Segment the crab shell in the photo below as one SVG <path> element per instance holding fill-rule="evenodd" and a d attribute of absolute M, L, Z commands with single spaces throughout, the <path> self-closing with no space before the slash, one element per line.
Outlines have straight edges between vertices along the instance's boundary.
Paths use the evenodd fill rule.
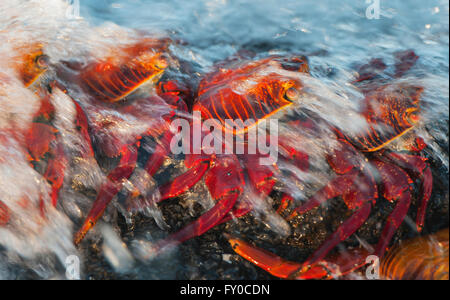
<path fill-rule="evenodd" d="M 79 83 L 82 89 L 88 94 L 100 101 L 112 103 L 117 102 L 129 95 L 146 83 L 156 83 L 169 64 L 168 59 L 165 53 L 168 46 L 169 40 L 165 39 L 161 40 L 151 39 L 147 39 L 121 50 L 115 51 L 110 56 L 99 62 L 87 65 L 80 73 Z"/>
<path fill-rule="evenodd" d="M 366 119 L 368 126 L 367 130 L 355 135 L 348 135 L 340 133 L 356 147 L 360 150 L 366 152 L 373 152 L 379 150 L 409 131 L 419 122 L 420 96 L 423 91 L 423 87 L 403 84 L 398 85 L 384 86 L 374 90 L 367 94 L 362 107 L 362 114 Z"/>
<path fill-rule="evenodd" d="M 193 110 L 201 113 L 203 119 L 212 119 L 226 131 L 231 131 L 235 134 L 245 133 L 251 128 L 257 125 L 262 120 L 275 117 L 300 99 L 300 92 L 303 87 L 302 83 L 294 76 L 289 76 L 288 72 L 294 71 L 303 73 L 308 72 L 308 64 L 306 58 L 294 56 L 287 58 L 274 56 L 262 60 L 243 63 L 239 62 L 225 68 L 220 67 L 218 71 L 204 78 L 199 86 L 198 98 Z"/>

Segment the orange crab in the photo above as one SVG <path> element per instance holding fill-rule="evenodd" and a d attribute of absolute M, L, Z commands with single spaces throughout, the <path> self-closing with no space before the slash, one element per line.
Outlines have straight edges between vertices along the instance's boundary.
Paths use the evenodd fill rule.
<path fill-rule="evenodd" d="M 246 202 L 234 207 L 237 200 L 243 192 L 246 181 L 239 163 L 247 163 L 246 173 L 250 176 L 251 186 L 264 194 L 269 194 L 276 180 L 272 178 L 274 171 L 271 166 L 264 167 L 258 166 L 258 159 L 265 156 L 261 154 L 239 156 L 231 155 L 208 155 L 203 153 L 199 155 L 189 153 L 186 158 L 187 172 L 177 177 L 170 182 L 160 187 L 161 200 L 177 196 L 185 192 L 205 176 L 205 181 L 213 198 L 219 202 L 210 210 L 193 223 L 159 244 L 159 249 L 163 249 L 167 243 L 171 244 L 181 242 L 194 236 L 199 235 L 216 225 L 232 218 L 233 214 L 243 215 L 252 209 Z M 236 69 L 230 69 L 229 76 L 223 76 L 218 72 L 205 79 L 200 85 L 199 96 L 194 107 L 194 112 L 204 110 L 201 106 L 215 100 L 217 95 L 215 89 L 208 90 L 214 85 L 222 92 L 226 91 L 232 93 L 228 86 L 230 78 L 244 78 L 250 74 L 256 69 L 264 69 L 268 63 L 272 63 L 280 70 L 289 70 L 294 67 L 298 71 L 306 70 L 307 64 L 303 57 L 284 58 L 280 57 L 272 57 L 258 62 L 253 62 Z M 264 105 L 265 109 L 258 111 L 257 121 L 269 116 L 288 107 L 298 98 L 301 87 L 299 82 L 286 77 L 273 78 L 274 73 L 265 75 L 263 79 L 252 92 L 255 97 L 252 105 L 260 107 Z M 122 187 L 122 181 L 130 177 L 132 172 L 136 165 L 137 153 L 136 147 L 130 150 L 130 144 L 126 144 L 127 151 L 122 153 L 120 163 L 108 176 L 109 180 L 100 190 L 99 194 L 85 222 L 75 238 L 75 242 L 79 243 L 90 228 L 92 228 L 114 196 Z M 151 176 L 158 170 L 164 160 L 170 153 L 170 143 L 174 135 L 170 130 L 159 136 L 161 141 L 146 164 L 145 169 Z M 171 107 L 183 111 L 187 110 L 186 101 L 183 101 L 183 88 L 173 82 L 158 85 L 158 92 Z M 307 162 L 305 155 L 290 148 L 285 150 L 289 159 L 296 160 L 300 168 L 306 168 Z M 153 112 L 143 110 L 145 103 L 151 103 L 156 98 L 143 98 L 138 96 L 134 103 L 140 103 L 139 112 L 155 119 L 155 103 L 152 104 Z M 162 126 L 168 126 L 168 118 L 164 116 Z M 274 89 L 274 93 L 269 100 L 267 93 L 271 93 L 269 87 Z M 122 107 L 133 111 L 132 107 L 126 105 Z M 265 104 L 268 100 L 273 102 L 271 106 Z M 245 135 L 249 128 L 242 129 Z M 94 131 L 93 138 L 95 144 L 96 139 Z M 272 105 L 278 105 L 275 110 Z M 93 95 L 93 101 L 97 101 Z M 112 138 L 109 134 L 106 138 Z M 226 177 L 226 183 L 222 182 Z M 121 107 L 116 108 L 121 111 Z"/>
<path fill-rule="evenodd" d="M 247 190 L 263 199 L 273 191 L 279 171 L 275 162 L 261 164 L 261 159 L 269 160 L 269 154 L 257 150 L 253 153 L 246 149 L 251 142 L 256 142 L 250 132 L 261 122 L 277 115 L 283 115 L 292 105 L 298 101 L 303 87 L 301 82 L 294 76 L 288 76 L 289 72 L 306 72 L 308 68 L 307 59 L 302 56 L 273 56 L 264 59 L 253 61 L 232 60 L 218 66 L 215 71 L 205 76 L 200 83 L 193 107 L 193 113 L 199 113 L 202 119 L 212 121 L 220 133 L 233 135 L 232 147 L 244 146 L 243 154 L 210 153 L 202 146 L 196 154 L 192 144 L 184 159 L 187 171 L 159 188 L 162 200 L 178 196 L 186 192 L 203 178 L 215 205 L 196 220 L 179 231 L 156 243 L 144 257 L 153 257 L 167 249 L 194 237 L 199 236 L 215 226 L 246 214 L 254 209 L 253 204 L 242 199 Z M 279 137 L 279 146 L 283 154 L 280 160 L 289 161 L 301 170 L 308 169 L 308 156 L 283 142 L 283 137 Z M 233 84 L 246 81 L 251 77 L 254 84 L 249 88 L 238 91 Z M 212 132 L 207 130 L 200 132 L 203 138 Z M 226 142 L 216 146 L 223 150 L 227 147 Z M 244 122 L 248 119 L 253 118 L 249 123 Z M 271 138 L 266 136 L 264 142 Z M 235 122 L 227 123 L 227 119 Z"/>
<path fill-rule="evenodd" d="M 106 182 L 101 186 L 96 199 L 81 228 L 74 237 L 75 244 L 79 244 L 90 229 L 94 226 L 116 194 L 123 188 L 125 181 L 131 177 L 137 166 L 138 151 L 142 138 L 146 136 L 155 137 L 159 142 L 145 169 L 151 177 L 163 164 L 165 156 L 165 150 L 163 146 L 169 142 L 172 135 L 169 129 L 170 121 L 175 115 L 175 110 L 188 111 L 181 95 L 183 89 L 173 81 L 157 84 L 170 62 L 166 52 L 170 41 L 166 39 L 142 39 L 136 43 L 116 50 L 110 55 L 99 61 L 95 61 L 81 66 L 75 63 L 66 62 L 59 66 L 57 73 L 61 84 L 68 87 L 68 93 L 79 95 L 80 103 L 86 111 L 89 125 L 89 131 L 94 147 L 98 154 L 110 158 L 120 158 L 118 164 L 108 173 Z M 156 94 L 145 90 L 156 86 Z"/>
<path fill-rule="evenodd" d="M 52 188 L 51 195 L 52 204 L 56 207 L 59 191 L 64 183 L 65 171 L 68 163 L 63 144 L 59 135 L 59 130 L 54 126 L 55 114 L 55 108 L 52 102 L 52 94 L 40 88 L 39 92 L 41 104 L 39 109 L 35 115 L 31 126 L 26 135 L 26 144 L 29 154 L 30 160 L 35 167 L 44 164 L 44 178 L 48 181 Z M 76 110 L 75 123 L 75 127 L 83 138 L 84 142 L 87 146 L 88 151 L 88 155 L 93 155 L 92 147 L 88 131 L 87 119 L 85 113 L 79 104 L 71 98 Z M 57 88 L 56 83 L 49 86 L 50 89 Z"/>
<path fill-rule="evenodd" d="M 335 245 L 344 240 L 359 228 L 368 216 L 372 206 L 378 198 L 377 183 L 367 165 L 359 159 L 359 152 L 353 147 L 358 146 L 360 151 L 377 152 L 371 162 L 381 175 L 385 198 L 399 203 L 389 219 L 376 252 L 382 256 L 393 234 L 405 216 L 411 200 L 411 178 L 396 163 L 407 169 L 411 174 L 423 176 L 422 203 L 418 213 L 417 225 L 420 230 L 423 224 L 424 211 L 431 192 L 432 179 L 430 171 L 424 159 L 418 156 L 384 151 L 384 146 L 413 127 L 417 120 L 418 100 L 422 88 L 402 86 L 396 94 L 386 86 L 367 93 L 365 110 L 361 113 L 370 125 L 373 131 L 352 137 L 334 127 L 340 148 L 335 149 L 328 159 L 329 163 L 339 176 L 293 213 L 289 218 L 318 206 L 327 199 L 342 196 L 350 209 L 355 210 L 354 215 L 316 251 L 305 265 L 309 266 L 322 259 Z M 229 132 L 245 141 L 251 128 L 266 118 L 278 117 L 300 98 L 303 84 L 296 78 L 269 71 L 275 69 L 287 71 L 308 72 L 307 60 L 303 57 L 272 57 L 258 61 L 230 62 L 220 65 L 217 71 L 205 76 L 198 89 L 198 94 L 193 107 L 193 112 L 200 112 L 204 120 L 212 120 L 225 132 Z M 173 246 L 193 237 L 198 236 L 217 225 L 250 212 L 253 208 L 251 203 L 238 200 L 247 186 L 261 196 L 267 196 L 275 185 L 278 173 L 276 165 L 271 166 L 261 165 L 258 160 L 264 156 L 260 154 L 228 155 L 206 154 L 203 148 L 200 153 L 186 155 L 185 163 L 188 171 L 160 188 L 161 200 L 177 196 L 185 192 L 203 177 L 212 197 L 217 201 L 216 205 L 192 223 L 156 244 L 148 256 L 153 256 L 169 246 Z M 280 153 L 289 154 L 283 159 L 292 159 L 301 170 L 308 170 L 308 156 L 291 147 L 284 145 L 281 137 Z M 392 120 L 386 118 L 386 114 L 397 118 L 399 124 L 389 128 L 395 132 L 388 137 L 375 130 L 373 124 L 388 126 Z M 251 116 L 255 119 L 248 125 L 227 124 L 226 119 L 243 121 Z M 251 77 L 252 87 L 244 90 L 238 85 Z M 292 197 L 285 193 L 280 211 L 284 210 Z M 409 55 L 404 55 L 404 63 L 399 63 L 397 69 L 403 68 L 405 64 L 409 64 Z M 297 120 L 293 123 L 299 127 L 312 125 L 307 121 L 303 123 Z M 366 138 L 371 139 L 371 144 L 363 144 Z M 360 183 L 358 186 L 352 184 L 358 178 Z"/>
<path fill-rule="evenodd" d="M 42 173 L 45 180 L 50 184 L 51 190 L 50 198 L 53 206 L 57 206 L 58 195 L 64 181 L 65 172 L 67 165 L 67 160 L 66 155 L 59 131 L 55 126 L 54 122 L 55 116 L 55 109 L 52 99 L 51 90 L 57 85 L 54 83 L 48 84 L 44 79 L 49 68 L 49 57 L 43 52 L 43 45 L 36 44 L 21 50 L 27 49 L 28 53 L 19 57 L 16 68 L 19 76 L 25 87 L 34 90 L 39 99 L 39 108 L 35 114 L 29 128 L 24 134 L 24 147 L 30 162 L 35 169 Z M 91 146 L 87 128 L 87 120 L 83 111 L 76 101 L 71 99 L 76 109 L 76 122 L 75 126 L 84 138 L 87 144 Z M 0 224 L 4 225 L 7 224 L 10 217 L 10 210 L 4 203 L 0 201 Z M 41 211 L 44 207 L 42 195 L 41 196 Z M 23 199 L 23 205 L 26 206 L 27 200 Z"/>
<path fill-rule="evenodd" d="M 387 67 L 378 60 L 372 60 L 370 64 L 360 67 L 360 77 L 354 82 L 362 88 L 366 96 L 360 114 L 367 120 L 368 128 L 360 134 L 350 134 L 335 128 L 338 144 L 328 157 L 328 162 L 337 175 L 305 203 L 295 209 L 288 219 L 307 212 L 333 198 L 341 196 L 349 209 L 353 211 L 353 215 L 348 219 L 304 262 L 300 264 L 286 261 L 272 254 L 262 251 L 238 239 L 231 239 L 230 242 L 234 250 L 245 258 L 276 276 L 284 278 L 326 278 L 336 273 L 324 259 L 333 248 L 353 234 L 366 221 L 375 203 L 381 196 L 396 205 L 389 217 L 373 254 L 382 258 L 391 240 L 407 213 L 413 196 L 412 177 L 420 177 L 422 182 L 420 189 L 420 204 L 418 209 L 416 223 L 418 231 L 422 230 L 428 201 L 432 191 L 432 174 L 425 158 L 418 156 L 413 152 L 422 150 L 424 144 L 420 141 L 407 146 L 404 152 L 390 151 L 386 146 L 414 127 L 419 118 L 419 100 L 423 88 L 402 84 L 390 86 L 376 76 Z M 396 53 L 397 62 L 394 75 L 390 78 L 400 76 L 413 66 L 418 57 L 411 51 Z M 350 265 L 357 266 L 365 265 L 356 256 Z M 381 195 L 378 194 L 377 184 L 381 184 Z M 367 153 L 364 158 L 361 153 Z"/>

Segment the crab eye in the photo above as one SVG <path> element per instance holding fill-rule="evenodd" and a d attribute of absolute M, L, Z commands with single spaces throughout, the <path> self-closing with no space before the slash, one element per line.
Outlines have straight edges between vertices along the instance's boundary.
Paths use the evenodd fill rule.
<path fill-rule="evenodd" d="M 161 69 L 161 70 L 167 68 L 169 64 L 168 59 L 166 57 L 162 56 L 158 58 L 155 63 L 156 68 Z"/>
<path fill-rule="evenodd" d="M 410 124 L 415 124 L 419 121 L 420 117 L 419 116 L 418 111 L 414 110 L 416 111 L 411 111 L 408 115 L 408 117 L 407 117 Z"/>
<path fill-rule="evenodd" d="M 284 97 L 286 100 L 291 102 L 297 100 L 300 94 L 297 88 L 292 87 L 288 89 L 287 89 L 285 93 Z"/>
<path fill-rule="evenodd" d="M 99 64 L 95 66 L 95 71 L 99 73 L 107 72 L 113 68 L 113 66 L 112 64 L 107 62 L 102 62 L 104 63 L 99 63 Z"/>
<path fill-rule="evenodd" d="M 49 62 L 49 57 L 46 55 L 38 55 L 35 60 L 36 64 L 39 68 L 44 69 L 48 68 Z"/>

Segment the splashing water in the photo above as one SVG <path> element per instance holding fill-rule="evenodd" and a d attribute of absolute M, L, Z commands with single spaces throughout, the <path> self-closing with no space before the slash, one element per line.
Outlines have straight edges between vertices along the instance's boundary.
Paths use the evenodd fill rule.
<path fill-rule="evenodd" d="M 272 54 L 303 54 L 309 57 L 312 76 L 298 77 L 308 86 L 303 103 L 294 113 L 301 114 L 304 107 L 346 131 L 359 130 L 366 124 L 355 114 L 363 97 L 351 83 L 356 77 L 356 66 L 375 57 L 383 59 L 387 65 L 394 65 L 393 53 L 411 48 L 421 57 L 413 71 L 400 80 L 422 86 L 424 90 L 420 124 L 413 130 L 429 145 L 425 154 L 443 167 L 437 171 L 448 177 L 448 118 L 449 5 L 447 0 L 419 1 L 381 1 L 380 19 L 368 19 L 366 15 L 367 1 L 302 1 L 204 0 L 189 1 L 173 0 L 163 2 L 148 0 L 83 0 L 70 2 L 81 4 L 79 12 L 65 0 L 43 0 L 37 1 L 14 0 L 0 2 L 0 200 L 10 208 L 11 220 L 6 227 L 0 227 L 0 249 L 8 254 L 8 259 L 0 262 L 0 278 L 14 278 L 14 273 L 5 271 L 12 262 L 33 269 L 38 277 L 52 277 L 61 272 L 53 260 L 42 272 L 35 262 L 43 255 L 53 255 L 62 265 L 68 255 L 78 253 L 72 244 L 73 222 L 79 222 L 94 199 L 81 191 L 96 190 L 106 177 L 94 158 L 80 159 L 85 150 L 73 125 L 74 109 L 68 96 L 59 90 L 52 95 L 56 108 L 56 126 L 60 132 L 72 163 L 60 196 L 60 206 L 55 209 L 49 204 L 50 187 L 44 178 L 30 166 L 23 144 L 26 131 L 39 107 L 39 97 L 22 83 L 17 66 L 30 45 L 41 44 L 54 66 L 70 60 L 82 64 L 110 55 L 111 51 L 134 42 L 142 35 L 153 37 L 169 36 L 177 42 L 170 48 L 176 55 L 192 64 L 196 79 L 213 69 L 214 64 L 244 50 L 256 53 L 258 58 Z M 310 162 L 317 172 L 306 173 L 287 163 L 278 167 L 294 174 L 295 180 L 283 177 L 281 191 L 290 190 L 298 201 L 304 200 L 332 176 L 324 157 L 334 140 L 325 127 L 320 138 L 282 124 L 281 131 L 297 150 L 311 153 Z M 128 142 L 143 133 L 152 121 L 122 111 L 110 110 L 105 105 L 99 113 L 103 118 L 116 118 L 121 121 L 108 134 L 114 133 L 119 141 Z M 104 226 L 99 232 L 104 239 L 105 257 L 117 272 L 127 269 L 133 260 L 129 251 L 112 229 Z M 150 221 L 141 221 L 152 236 L 161 237 L 161 229 L 173 228 L 176 223 L 165 216 L 177 218 L 183 214 L 169 204 L 166 215 L 155 205 L 146 206 Z M 279 236 L 289 235 L 285 222 L 272 212 L 271 203 L 265 199 L 258 199 L 259 206 L 254 215 Z M 164 261 L 174 260 L 165 274 L 158 274 L 164 267 L 159 266 L 157 271 L 141 270 L 131 271 L 136 278 L 175 278 L 179 252 L 170 252 Z M 197 187 L 186 196 L 184 204 L 192 215 L 196 201 L 205 209 L 211 205 L 210 198 L 195 199 L 206 192 L 203 187 Z M 138 177 L 129 181 L 130 188 L 148 189 L 149 197 L 156 197 L 153 178 Z M 434 210 L 448 205 L 448 193 L 445 187 L 437 187 Z M 208 270 L 201 276 L 196 269 L 182 278 L 217 278 Z M 143 111 L 157 111 L 157 119 L 167 111 L 162 107 L 143 107 Z M 138 230 L 135 236 L 123 233 L 130 241 L 141 240 Z M 45 202 L 45 218 L 41 213 L 40 204 L 41 194 Z M 231 226 L 242 232 L 247 230 L 237 222 Z M 251 192 L 247 191 L 243 198 L 256 201 Z M 209 257 L 191 254 L 193 261 Z M 73 95 L 83 100 L 83 92 L 75 91 Z M 301 231 L 313 235 L 308 224 Z M 448 225 L 448 217 L 435 226 Z M 44 79 L 55 75 L 51 69 Z M 204 244 L 215 249 L 206 238 Z M 158 224 L 148 224 L 155 218 Z M 92 111 L 88 103 L 83 107 Z M 238 270 L 233 278 L 241 276 Z M 300 146 L 296 140 L 305 141 Z M 148 248 L 152 245 L 142 242 Z"/>

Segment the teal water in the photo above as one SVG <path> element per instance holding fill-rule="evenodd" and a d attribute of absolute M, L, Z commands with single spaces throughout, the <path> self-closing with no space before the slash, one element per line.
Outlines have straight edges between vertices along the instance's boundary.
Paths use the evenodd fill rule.
<path fill-rule="evenodd" d="M 143 0 L 70 0 L 75 12 L 79 2 L 79 17 L 89 24 L 84 28 L 63 14 L 67 11 L 62 0 L 27 1 L 21 0 L 0 0 L 0 73 L 13 52 L 4 41 L 14 43 L 21 40 L 48 41 L 47 49 L 57 64 L 59 55 L 64 59 L 77 58 L 77 50 L 93 49 L 97 46 L 120 44 L 120 38 L 112 39 L 106 44 L 88 39 L 95 34 L 85 29 L 102 28 L 98 36 L 107 35 L 112 28 L 126 28 L 168 36 L 183 46 L 175 48 L 179 56 L 199 66 L 199 72 L 207 72 L 215 63 L 228 57 L 243 49 L 255 52 L 263 56 L 269 53 L 299 53 L 308 55 L 314 75 L 322 75 L 329 89 L 317 92 L 338 91 L 352 93 L 352 89 L 346 85 L 357 63 L 365 62 L 374 57 L 383 58 L 388 64 L 393 62 L 393 52 L 412 48 L 420 57 L 417 65 L 406 79 L 424 86 L 423 113 L 426 130 L 431 136 L 432 147 L 439 169 L 434 170 L 437 182 L 431 206 L 429 220 L 435 221 L 436 227 L 429 227 L 432 232 L 448 224 L 448 184 L 444 179 L 448 181 L 449 57 L 449 0 L 420 1 L 380 0 L 379 18 L 368 18 L 367 11 L 376 1 L 354 0 L 259 0 L 171 0 L 165 1 Z M 219 245 L 216 238 L 222 234 L 216 232 L 181 246 L 176 255 L 134 269 L 130 276 L 117 273 L 105 259 L 99 246 L 79 249 L 83 259 L 83 278 L 204 279 L 226 279 L 270 278 L 263 272 L 239 261 L 231 263 L 222 261 L 222 256 L 231 253 L 223 239 Z M 51 278 L 56 273 L 63 277 L 61 266 L 47 257 L 37 262 L 3 256 L 5 248 L 28 258 L 37 253 L 49 251 L 63 256 L 74 251 L 71 241 L 71 231 L 75 225 L 63 215 L 51 220 L 54 231 L 48 230 L 43 239 L 32 221 L 15 228 L 0 229 L 0 278 Z M 28 167 L 27 161 L 6 166 L 0 156 L 0 190 L 3 197 L 10 192 L 12 199 L 23 188 L 21 184 L 36 179 L 23 171 Z M 3 121 L 33 111 L 26 99 L 30 94 L 8 94 L 15 86 L 4 93 L 0 92 L 0 100 L 15 104 L 0 106 L 0 129 L 8 128 Z M 164 234 L 149 218 L 138 218 L 135 231 L 123 233 L 124 242 L 129 246 L 135 237 L 163 238 Z M 92 200 L 69 193 L 61 200 L 69 204 L 73 200 L 86 210 Z M 73 218 L 81 209 L 75 205 L 62 210 Z M 267 232 L 260 228 L 261 233 L 254 234 L 254 239 L 269 240 Z M 11 154 L 11 145 L 0 145 L 0 153 Z M 237 231 L 245 232 L 247 224 L 243 222 Z M 174 208 L 175 217 L 181 213 Z M 32 192 L 38 191 L 38 187 L 32 187 Z M 25 214 L 27 220 L 34 220 Z M 177 220 L 169 220 L 173 225 Z"/>

